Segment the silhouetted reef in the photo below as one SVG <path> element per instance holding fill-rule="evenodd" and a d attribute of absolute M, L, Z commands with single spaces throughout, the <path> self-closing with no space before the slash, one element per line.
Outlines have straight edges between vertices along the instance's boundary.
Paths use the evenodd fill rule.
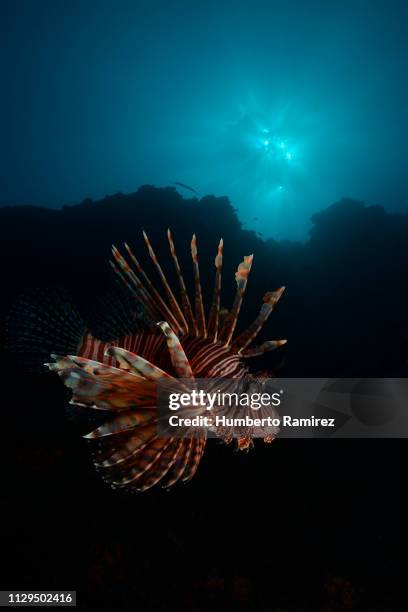
<path fill-rule="evenodd" d="M 288 288 L 267 329 L 267 337 L 287 337 L 290 343 L 280 353 L 283 375 L 383 376 L 403 374 L 406 370 L 408 319 L 406 308 L 408 288 L 407 273 L 408 215 L 388 214 L 379 206 L 367 206 L 361 202 L 345 199 L 312 216 L 310 239 L 304 243 L 260 239 L 255 232 L 243 228 L 227 197 L 206 196 L 201 199 L 184 199 L 173 187 L 161 188 L 143 186 L 136 193 L 125 195 L 119 193 L 95 202 L 87 198 L 81 204 L 57 210 L 29 206 L 0 208 L 0 231 L 3 262 L 8 262 L 2 274 L 6 297 L 3 301 L 3 310 L 23 289 L 59 283 L 69 287 L 79 303 L 91 302 L 110 282 L 108 261 L 111 243 L 129 242 L 149 268 L 140 229 L 146 230 L 170 278 L 173 274 L 164 233 L 168 227 L 172 229 L 186 278 L 192 280 L 189 246 L 192 233 L 197 233 L 202 281 L 207 302 L 212 291 L 216 246 L 221 236 L 224 240 L 223 306 L 230 306 L 235 287 L 233 273 L 244 254 L 255 253 L 255 258 L 241 319 L 242 326 L 256 314 L 264 292 L 284 284 Z M 267 365 L 272 356 L 259 366 Z"/>

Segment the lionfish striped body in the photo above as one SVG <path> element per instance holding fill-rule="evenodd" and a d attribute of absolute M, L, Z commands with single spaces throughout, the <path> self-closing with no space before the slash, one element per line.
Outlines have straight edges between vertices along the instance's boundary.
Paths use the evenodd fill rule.
<path fill-rule="evenodd" d="M 175 296 L 145 233 L 144 238 L 149 253 L 163 286 L 165 297 L 158 291 L 129 246 L 125 243 L 126 259 L 114 246 L 112 267 L 144 310 L 150 329 L 109 342 L 100 341 L 88 333 L 84 334 L 76 355 L 60 356 L 53 355 L 55 362 L 47 364 L 50 369 L 57 372 L 72 393 L 71 403 L 110 413 L 111 418 L 86 436 L 96 447 L 94 462 L 104 479 L 113 487 L 122 487 L 132 490 L 145 490 L 158 483 L 167 488 L 179 481 L 186 482 L 194 476 L 206 445 L 206 436 L 186 438 L 160 437 L 157 430 L 157 387 L 160 381 L 175 379 L 215 378 L 242 379 L 248 374 L 247 359 L 281 346 L 286 340 L 268 341 L 258 346 L 250 347 L 284 291 L 284 287 L 265 294 L 260 312 L 251 325 L 240 335 L 233 337 L 253 260 L 253 255 L 244 257 L 235 274 L 237 288 L 232 308 L 223 319 L 220 306 L 223 248 L 223 240 L 220 241 L 215 259 L 215 281 L 211 305 L 207 317 L 204 306 L 201 286 L 196 236 L 191 239 L 191 250 L 194 273 L 194 301 L 192 305 L 182 273 L 172 236 L 169 230 L 167 236 L 179 286 L 180 304 Z M 238 438 L 238 448 L 247 449 L 252 442 L 247 435 Z M 271 436 L 265 436 L 265 442 L 271 441 Z M 225 442 L 231 441 L 231 437 L 226 435 Z"/>

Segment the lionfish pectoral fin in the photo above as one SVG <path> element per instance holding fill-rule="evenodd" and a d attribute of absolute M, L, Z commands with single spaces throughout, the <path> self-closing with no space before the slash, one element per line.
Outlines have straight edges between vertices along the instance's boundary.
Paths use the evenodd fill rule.
<path fill-rule="evenodd" d="M 107 355 L 115 357 L 122 367 L 142 376 L 148 380 L 157 381 L 164 378 L 172 378 L 169 374 L 146 359 L 122 348 L 114 346 L 109 346 L 106 351 Z"/>
<path fill-rule="evenodd" d="M 197 470 L 203 454 L 206 444 L 206 439 L 194 438 L 191 452 L 182 477 L 181 480 L 185 483 L 189 481 L 195 474 Z"/>
<path fill-rule="evenodd" d="M 137 427 L 139 427 L 148 423 L 155 423 L 156 421 L 155 411 L 154 411 L 152 406 L 149 410 L 128 411 L 125 413 L 120 413 L 112 420 L 105 423 L 89 433 L 83 436 L 86 439 L 93 439 L 108 436 L 114 436 L 123 432 L 133 430 Z"/>

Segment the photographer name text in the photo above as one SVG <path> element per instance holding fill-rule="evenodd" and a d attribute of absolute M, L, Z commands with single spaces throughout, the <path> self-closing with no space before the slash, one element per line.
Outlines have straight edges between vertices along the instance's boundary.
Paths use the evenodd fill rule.
<path fill-rule="evenodd" d="M 193 417 L 182 417 L 178 415 L 171 415 L 168 420 L 170 427 L 199 427 L 203 428 L 218 427 L 283 427 L 306 428 L 335 427 L 335 418 L 320 418 L 312 416 L 307 418 L 297 418 L 287 415 L 276 417 L 269 417 L 259 418 L 247 416 L 241 417 L 211 416 L 198 415 Z"/>

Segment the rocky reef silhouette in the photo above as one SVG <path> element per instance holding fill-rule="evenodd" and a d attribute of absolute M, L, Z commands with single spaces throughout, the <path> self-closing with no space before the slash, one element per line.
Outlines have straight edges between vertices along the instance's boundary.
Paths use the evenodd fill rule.
<path fill-rule="evenodd" d="M 406 448 L 404 440 L 278 440 L 267 448 L 260 445 L 245 457 L 213 442 L 193 482 L 170 493 L 158 490 L 141 497 L 126 497 L 106 489 L 92 469 L 84 443 L 64 417 L 65 390 L 51 376 L 27 374 L 11 354 L 2 348 L 2 388 L 10 392 L 3 395 L 3 444 L 9 460 L 3 477 L 4 523 L 3 554 L 7 558 L 2 582 L 10 589 L 78 589 L 83 609 L 148 610 L 285 610 L 289 611 L 399 609 L 405 581 L 399 577 L 405 564 L 405 549 L 397 545 L 406 522 L 406 505 L 400 492 L 405 474 Z M 236 287 L 232 271 L 245 254 L 255 253 L 248 289 L 249 308 L 243 307 L 241 325 L 247 323 L 266 288 L 273 290 L 284 284 L 288 289 L 267 325 L 264 338 L 285 337 L 289 342 L 283 349 L 259 359 L 259 369 L 271 369 L 284 376 L 346 377 L 407 376 L 408 344 L 408 215 L 387 213 L 383 208 L 345 199 L 314 215 L 310 236 L 306 243 L 264 241 L 254 232 L 244 229 L 228 199 L 212 197 L 183 199 L 174 188 L 142 187 L 136 193 L 115 195 L 58 210 L 27 206 L 0 207 L 0 244 L 2 267 L 2 295 L 0 311 L 3 320 L 20 294 L 30 289 L 64 285 L 83 312 L 91 313 L 96 298 L 112 283 L 108 262 L 111 243 L 129 242 L 139 254 L 143 228 L 148 232 L 158 257 L 172 279 L 165 230 L 171 227 L 185 276 L 192 278 L 189 244 L 193 231 L 197 234 L 202 281 L 206 300 L 211 292 L 217 242 L 223 236 L 225 248 L 222 306 L 229 307 Z"/>
<path fill-rule="evenodd" d="M 187 277 L 192 277 L 189 243 L 192 233 L 197 233 L 202 281 L 207 293 L 207 303 L 212 290 L 213 263 L 218 239 L 223 236 L 225 248 L 222 306 L 230 307 L 235 287 L 232 271 L 244 254 L 255 253 L 248 300 L 252 302 L 250 312 L 261 300 L 265 287 L 272 290 L 283 284 L 288 288 L 265 333 L 277 333 L 290 341 L 281 355 L 285 361 L 284 372 L 285 376 L 399 376 L 406 372 L 408 349 L 408 317 L 406 308 L 408 289 L 408 215 L 386 213 L 382 207 L 345 199 L 313 216 L 310 237 L 305 243 L 264 241 L 254 232 L 243 228 L 234 209 L 226 197 L 183 198 L 173 187 L 163 188 L 143 186 L 135 194 L 107 196 L 101 201 L 84 200 L 81 204 L 57 210 L 27 206 L 0 207 L 0 232 L 1 256 L 4 263 L 2 309 L 4 313 L 20 292 L 32 287 L 44 287 L 58 283 L 69 287 L 79 304 L 90 304 L 111 283 L 109 265 L 110 245 L 127 241 L 140 253 L 142 228 L 146 230 L 171 279 L 173 273 L 165 239 L 166 228 L 170 227 L 174 233 L 180 259 Z M 259 365 L 264 368 L 273 357 L 268 357 Z M 245 323 L 247 310 L 244 305 L 241 322 Z"/>

